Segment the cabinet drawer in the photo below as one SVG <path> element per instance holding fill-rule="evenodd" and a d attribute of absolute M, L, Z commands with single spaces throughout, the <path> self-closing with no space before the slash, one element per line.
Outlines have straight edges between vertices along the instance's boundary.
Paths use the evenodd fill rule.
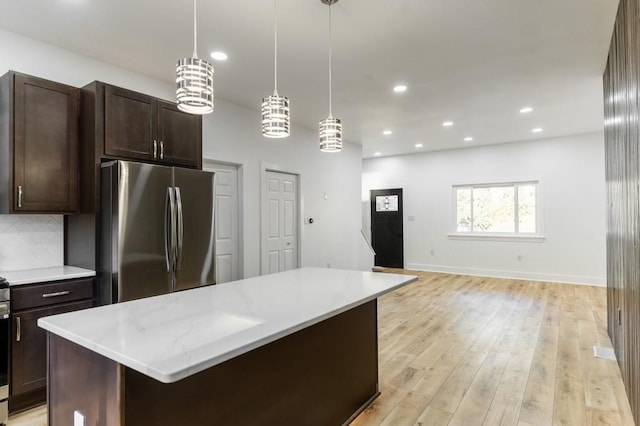
<path fill-rule="evenodd" d="M 56 304 L 60 303 L 93 298 L 94 292 L 93 279 L 63 281 L 47 284 L 29 285 L 11 288 L 11 305 L 12 311 L 16 311 L 24 309 L 28 309 Z"/>

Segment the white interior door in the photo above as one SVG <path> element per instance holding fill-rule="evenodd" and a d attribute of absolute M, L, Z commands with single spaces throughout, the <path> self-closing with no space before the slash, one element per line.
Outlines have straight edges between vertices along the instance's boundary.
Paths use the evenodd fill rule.
<path fill-rule="evenodd" d="M 263 244 L 261 264 L 262 274 L 269 274 L 298 268 L 298 175 L 267 171 L 263 184 L 263 190 L 266 195 L 263 199 L 262 232 Z"/>
<path fill-rule="evenodd" d="M 241 278 L 239 269 L 240 265 L 239 258 L 239 199 L 238 170 L 237 166 L 217 163 L 208 163 L 204 169 L 215 172 L 215 236 L 216 240 L 215 249 L 215 263 L 216 283 L 222 283 L 237 280 Z"/>

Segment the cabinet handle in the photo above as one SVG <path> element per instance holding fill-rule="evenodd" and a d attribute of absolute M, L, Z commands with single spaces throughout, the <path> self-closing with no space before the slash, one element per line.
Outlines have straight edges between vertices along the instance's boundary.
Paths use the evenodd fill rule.
<path fill-rule="evenodd" d="M 60 292 L 55 292 L 42 294 L 43 299 L 44 298 L 47 298 L 63 296 L 70 294 L 70 291 L 58 291 Z"/>
<path fill-rule="evenodd" d="M 160 141 L 160 159 L 164 159 L 164 145 L 163 141 Z"/>
<path fill-rule="evenodd" d="M 16 317 L 16 342 L 20 342 L 21 340 L 21 319 L 18 315 L 18 317 Z"/>
<path fill-rule="evenodd" d="M 153 143 L 153 158 L 156 159 L 157 157 L 157 142 L 154 138 Z"/>
<path fill-rule="evenodd" d="M 23 193 L 23 189 L 21 185 L 19 185 L 18 188 L 18 208 L 22 208 Z"/>

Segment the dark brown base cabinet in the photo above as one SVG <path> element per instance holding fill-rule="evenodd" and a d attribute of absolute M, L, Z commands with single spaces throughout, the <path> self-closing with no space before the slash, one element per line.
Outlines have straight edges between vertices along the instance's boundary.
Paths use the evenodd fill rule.
<path fill-rule="evenodd" d="M 79 89 L 66 85 L 10 71 L 0 78 L 0 213 L 47 213 L 72 214 L 78 211 L 78 165 Z"/>
<path fill-rule="evenodd" d="M 11 288 L 12 308 L 12 335 L 10 366 L 10 388 L 9 409 L 12 413 L 46 402 L 47 351 L 46 332 L 37 326 L 37 320 L 43 317 L 94 307 L 93 294 L 93 279 L 83 279 L 50 283 L 19 286 Z"/>

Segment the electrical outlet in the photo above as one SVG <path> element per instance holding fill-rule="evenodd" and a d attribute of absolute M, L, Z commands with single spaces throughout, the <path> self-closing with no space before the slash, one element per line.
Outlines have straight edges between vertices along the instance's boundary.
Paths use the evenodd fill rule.
<path fill-rule="evenodd" d="M 73 426 L 86 426 L 85 417 L 85 416 L 78 411 L 74 411 L 74 419 Z"/>
<path fill-rule="evenodd" d="M 519 261 L 519 262 L 523 260 L 523 256 L 522 255 L 518 255 L 517 257 L 517 261 Z"/>
<path fill-rule="evenodd" d="M 331 268 L 331 263 L 327 262 L 327 268 Z"/>
<path fill-rule="evenodd" d="M 430 255 L 433 256 L 435 255 L 435 250 L 430 250 Z"/>

